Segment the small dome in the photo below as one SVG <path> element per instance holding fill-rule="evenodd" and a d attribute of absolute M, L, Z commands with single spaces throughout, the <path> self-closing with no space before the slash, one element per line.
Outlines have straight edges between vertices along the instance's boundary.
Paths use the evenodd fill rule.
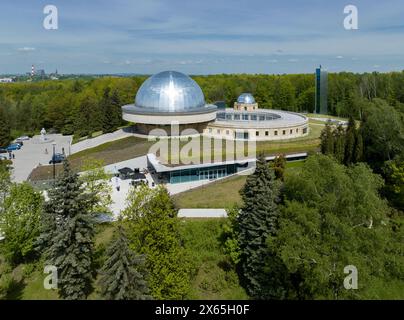
<path fill-rule="evenodd" d="M 182 73 L 174 71 L 165 71 L 154 75 L 147 79 L 141 86 L 137 93 L 135 101 L 135 106 L 140 109 L 144 109 L 148 112 L 170 112 L 177 113 L 202 110 L 206 107 L 203 92 L 197 83 L 188 76 Z"/>
<path fill-rule="evenodd" d="M 247 104 L 255 104 L 255 100 L 251 93 L 244 93 L 240 95 L 237 100 L 238 103 Z"/>

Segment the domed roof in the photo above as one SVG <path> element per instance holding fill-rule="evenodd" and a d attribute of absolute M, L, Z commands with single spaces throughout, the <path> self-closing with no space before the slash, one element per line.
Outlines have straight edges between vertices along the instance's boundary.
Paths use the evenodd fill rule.
<path fill-rule="evenodd" d="M 254 104 L 255 102 L 255 100 L 251 93 L 244 93 L 240 95 L 237 100 L 238 103 L 247 104 Z"/>
<path fill-rule="evenodd" d="M 152 112 L 176 113 L 181 112 L 197 111 L 205 107 L 205 100 L 202 90 L 196 82 L 188 76 L 182 73 L 174 71 L 165 71 L 154 75 L 147 79 L 141 86 L 137 93 L 135 101 L 135 106 L 140 109 L 145 109 L 145 111 Z"/>

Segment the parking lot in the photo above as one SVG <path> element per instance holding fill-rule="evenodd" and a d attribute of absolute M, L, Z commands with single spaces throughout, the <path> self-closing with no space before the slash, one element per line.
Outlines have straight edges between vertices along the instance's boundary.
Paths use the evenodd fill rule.
<path fill-rule="evenodd" d="M 55 143 L 55 149 L 56 153 L 62 153 L 62 148 L 64 148 L 66 155 L 69 155 L 72 136 L 63 136 L 59 134 L 46 135 L 47 139 L 44 143 L 39 136 L 35 136 L 29 140 L 23 141 L 24 144 L 20 150 L 13 151 L 16 158 L 12 160 L 13 164 L 12 179 L 15 182 L 21 182 L 26 180 L 33 169 L 39 165 L 49 165 L 49 161 L 51 160 L 53 152 L 53 143 Z"/>

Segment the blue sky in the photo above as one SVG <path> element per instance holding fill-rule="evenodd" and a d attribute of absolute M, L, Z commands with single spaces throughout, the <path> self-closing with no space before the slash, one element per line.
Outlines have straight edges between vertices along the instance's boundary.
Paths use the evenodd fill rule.
<path fill-rule="evenodd" d="M 311 73 L 320 63 L 331 72 L 346 71 L 354 72 L 404 70 L 404 2 L 400 0 L 345 0 L 285 0 L 281 1 L 263 0 L 49 0 L 2 0 L 0 4 L 0 74 L 28 72 L 32 64 L 49 72 L 57 69 L 62 73 L 151 73 L 171 69 L 193 74 L 232 73 Z M 59 30 L 45 30 L 42 25 L 44 17 L 43 9 L 48 3 L 57 6 L 59 13 Z M 359 13 L 359 30 L 345 30 L 343 26 L 345 5 L 357 5 Z"/>

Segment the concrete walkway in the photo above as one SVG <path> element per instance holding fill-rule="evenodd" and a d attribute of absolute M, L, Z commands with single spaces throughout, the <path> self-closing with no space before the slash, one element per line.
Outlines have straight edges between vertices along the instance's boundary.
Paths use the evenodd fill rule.
<path fill-rule="evenodd" d="M 46 136 L 47 138 L 46 142 L 43 143 L 40 136 L 35 136 L 29 140 L 23 141 L 24 144 L 20 150 L 12 151 L 15 155 L 15 159 L 12 160 L 13 164 L 12 181 L 17 182 L 22 182 L 26 180 L 34 168 L 40 164 L 43 165 L 48 165 L 53 153 L 53 143 L 56 143 L 55 149 L 56 153 L 62 153 L 62 147 L 68 156 L 70 153 L 70 147 L 72 136 L 64 136 L 60 134 L 51 134 Z"/>
<path fill-rule="evenodd" d="M 193 218 L 220 218 L 227 217 L 227 213 L 225 209 L 180 209 L 178 213 L 178 217 Z"/>
<path fill-rule="evenodd" d="M 111 133 L 103 134 L 97 137 L 84 140 L 74 144 L 71 147 L 71 153 L 73 154 L 87 149 L 96 147 L 105 143 L 117 140 L 131 136 L 133 136 L 133 133 L 128 130 L 122 129 L 121 129 Z"/>

